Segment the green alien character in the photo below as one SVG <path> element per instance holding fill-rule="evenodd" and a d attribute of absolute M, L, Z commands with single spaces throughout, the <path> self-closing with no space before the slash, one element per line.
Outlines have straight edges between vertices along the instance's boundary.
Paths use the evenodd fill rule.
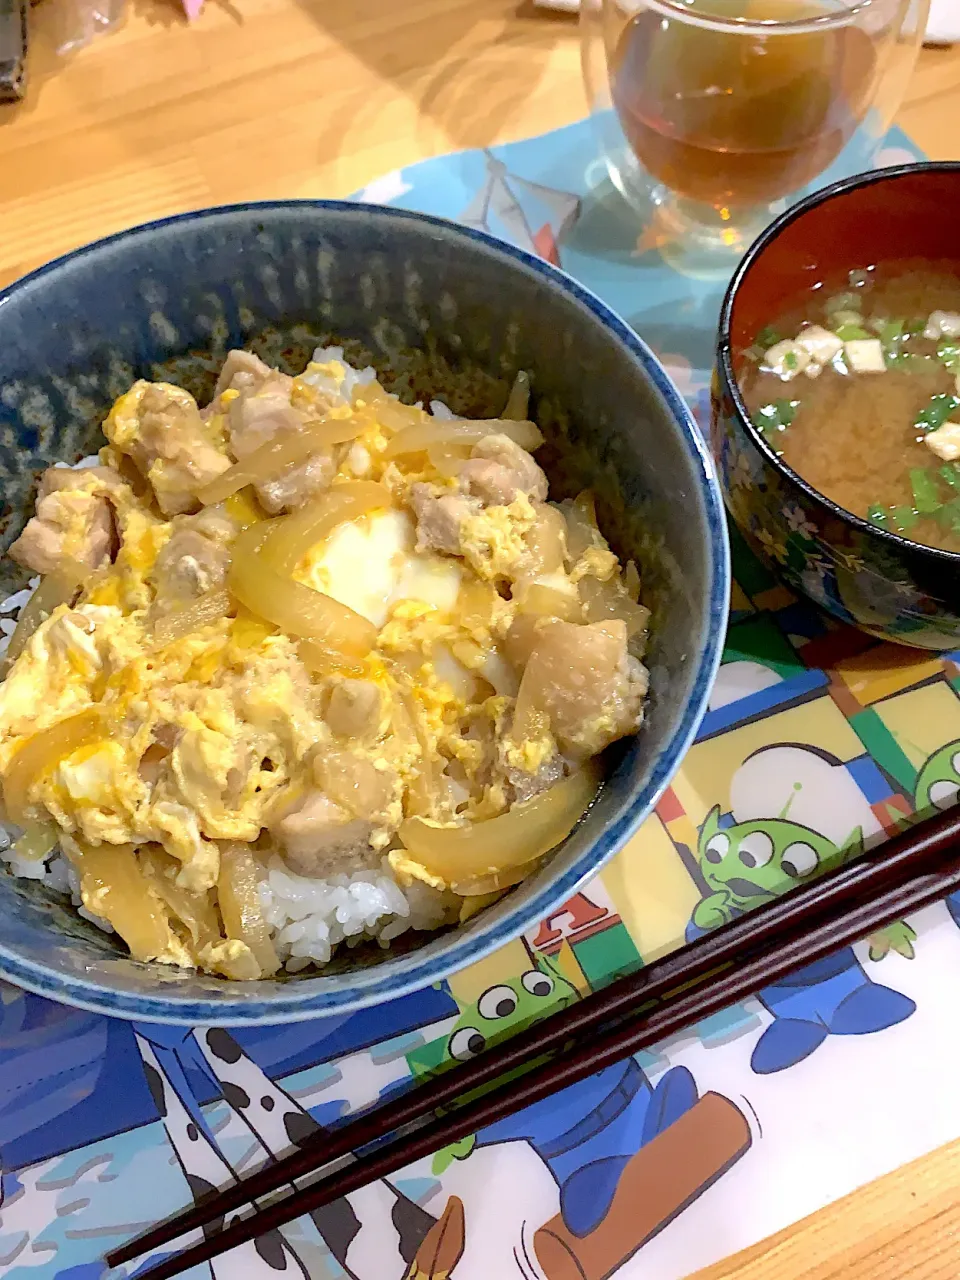
<path fill-rule="evenodd" d="M 918 816 L 925 816 L 932 809 L 945 810 L 955 805 L 960 797 L 960 741 L 952 741 L 933 753 L 922 766 L 914 786 L 914 806 Z M 960 891 L 946 897 L 946 904 L 952 919 L 960 927 Z"/>
<path fill-rule="evenodd" d="M 577 989 L 562 973 L 558 965 L 548 956 L 538 955 L 534 967 L 521 974 L 518 978 L 506 980 L 485 990 L 475 1002 L 464 1009 L 446 1038 L 429 1043 L 407 1056 L 410 1067 L 416 1077 L 434 1076 L 461 1062 L 467 1061 L 518 1032 L 575 1003 L 580 998 Z M 465 1158 L 475 1146 L 476 1138 L 472 1135 L 444 1149 L 434 1158 L 434 1171 L 439 1174 L 455 1159 Z"/>
<path fill-rule="evenodd" d="M 784 818 L 758 819 L 720 828 L 720 806 L 715 806 L 704 821 L 698 845 L 700 866 L 710 891 L 694 910 L 693 923 L 698 931 L 706 931 L 728 922 L 749 909 L 776 897 L 799 882 L 812 879 L 863 852 L 862 829 L 856 828 L 841 846 L 809 828 Z"/>
<path fill-rule="evenodd" d="M 697 904 L 687 934 L 688 941 L 727 922 L 799 884 L 815 878 L 864 852 L 863 832 L 857 826 L 840 846 L 809 828 L 784 818 L 758 819 L 721 827 L 719 806 L 707 814 L 698 843 L 699 864 L 710 892 Z M 754 1047 L 750 1063 L 756 1074 L 771 1074 L 793 1066 L 814 1052 L 829 1035 L 868 1034 L 888 1028 L 910 1016 L 916 1006 L 907 996 L 871 981 L 850 946 L 806 966 L 764 988 L 757 997 L 773 1018 Z M 870 941 L 884 949 L 912 947 L 913 931 L 904 923 Z"/>
<path fill-rule="evenodd" d="M 677 1186 L 676 1202 L 664 1209 L 664 1223 L 750 1147 L 749 1125 L 732 1102 L 713 1093 L 704 1103 L 691 1072 L 683 1066 L 668 1067 L 653 1084 L 636 1058 L 628 1057 L 485 1127 L 437 1154 L 432 1167 L 437 1176 L 475 1150 L 524 1141 L 540 1159 L 558 1187 L 561 1211 L 533 1241 L 545 1243 L 554 1258 L 556 1240 L 563 1239 L 564 1270 L 554 1272 L 541 1260 L 544 1275 L 570 1275 L 570 1261 L 587 1240 L 594 1270 L 577 1274 L 609 1274 L 643 1242 L 651 1226 L 638 1221 L 637 1206 L 658 1171 L 693 1164 L 702 1169 L 697 1154 L 706 1144 L 717 1153 L 717 1165 L 699 1181 Z M 575 1003 L 580 994 L 551 959 L 538 955 L 534 966 L 513 979 L 492 985 L 461 1013 L 446 1035 L 407 1056 L 413 1071 L 433 1074 L 482 1053 L 488 1046 Z M 716 1143 L 716 1115 L 722 1116 L 724 1138 Z M 671 1128 L 684 1116 L 688 1122 L 678 1131 Z M 601 1256 L 611 1264 L 599 1266 Z"/>
<path fill-rule="evenodd" d="M 914 802 L 917 813 L 932 809 L 945 810 L 953 806 L 960 797 L 960 742 L 954 741 L 934 752 L 922 766 L 914 786 Z"/>

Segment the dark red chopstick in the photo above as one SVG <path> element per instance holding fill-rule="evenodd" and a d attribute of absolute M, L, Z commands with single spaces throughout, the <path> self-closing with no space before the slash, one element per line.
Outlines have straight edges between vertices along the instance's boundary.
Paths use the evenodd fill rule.
<path fill-rule="evenodd" d="M 153 1249 L 324 1166 L 351 1150 L 361 1148 L 506 1072 L 580 1039 L 585 1042 L 522 1078 L 497 1087 L 481 1099 L 378 1147 L 375 1151 L 183 1252 L 145 1273 L 158 1280 L 214 1256 L 409 1163 L 625 1056 L 702 1018 L 787 973 L 954 889 L 960 882 L 960 862 L 947 859 L 950 848 L 960 841 L 960 816 L 947 813 L 917 825 L 864 858 L 803 889 L 795 891 L 625 979 L 483 1056 L 344 1126 L 339 1130 L 108 1254 L 110 1266 Z M 669 993 L 734 962 L 738 966 L 679 996 Z M 609 1023 L 659 999 L 664 1003 L 644 1018 L 633 1016 L 627 1025 Z"/>

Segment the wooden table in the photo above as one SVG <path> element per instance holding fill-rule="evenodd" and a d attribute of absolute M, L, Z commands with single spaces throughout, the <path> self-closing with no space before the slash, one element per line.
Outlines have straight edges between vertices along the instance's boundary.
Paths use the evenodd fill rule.
<path fill-rule="evenodd" d="M 45 0 L 34 14 L 28 100 L 18 107 L 0 107 L 0 285 L 71 247 L 139 221 L 209 204 L 254 198 L 346 195 L 381 173 L 437 153 L 530 135 L 584 115 L 576 25 L 509 0 L 280 0 L 211 0 L 199 23 L 188 29 L 174 0 L 131 0 L 132 12 L 124 28 L 65 62 L 54 54 L 55 0 Z M 700 1274 L 700 1280 L 955 1280 L 960 1268 L 960 1141 L 919 1160 L 765 1242 Z M 960 158 L 960 47 L 923 52 L 898 120 L 931 158 Z"/>

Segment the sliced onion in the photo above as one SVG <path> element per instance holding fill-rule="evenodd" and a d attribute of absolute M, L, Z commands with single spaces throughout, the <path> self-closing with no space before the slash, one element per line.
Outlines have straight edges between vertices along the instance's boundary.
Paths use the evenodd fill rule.
<path fill-rule="evenodd" d="M 528 865 L 551 850 L 568 836 L 594 797 L 600 782 L 600 773 L 594 762 L 589 762 L 582 769 L 531 799 L 513 806 L 505 813 L 482 822 L 444 826 L 416 817 L 407 818 L 400 826 L 398 835 L 405 848 L 433 875 L 453 886 L 496 875 L 498 883 L 482 890 L 487 893 L 504 886 L 499 877 Z"/>
<path fill-rule="evenodd" d="M 383 485 L 370 481 L 357 480 L 337 484 L 316 500 L 293 513 L 273 522 L 263 546 L 264 557 L 280 573 L 291 574 L 309 550 L 318 544 L 339 524 L 354 519 L 374 509 L 391 507 L 391 494 Z"/>
<path fill-rule="evenodd" d="M 75 839 L 66 846 L 69 858 L 80 872 L 82 898 L 92 904 L 87 908 L 109 922 L 128 946 L 133 957 L 142 961 L 153 960 L 166 950 L 170 941 L 170 930 L 163 904 L 153 892 L 139 865 L 133 846 L 103 844 L 95 847 Z"/>
<path fill-rule="evenodd" d="M 427 417 L 424 422 L 408 427 L 400 432 L 390 441 L 382 456 L 389 458 L 425 451 L 432 445 L 457 444 L 474 444 L 493 434 L 505 434 L 524 449 L 533 450 L 543 444 L 543 436 L 534 423 L 525 420 L 519 421 L 500 419 L 481 420 L 469 419 L 439 420 Z"/>
<path fill-rule="evenodd" d="M 362 423 L 354 418 L 339 419 L 325 418 L 317 422 L 306 425 L 299 431 L 286 432 L 269 440 L 196 492 L 203 505 L 215 504 L 223 501 L 248 485 L 262 483 L 280 476 L 287 468 L 303 462 L 313 455 L 327 450 L 333 445 L 355 439 L 363 429 Z"/>
<path fill-rule="evenodd" d="M 650 610 L 631 599 L 619 577 L 615 575 L 605 582 L 589 576 L 582 578 L 579 583 L 579 592 L 583 607 L 583 621 L 590 623 L 621 619 L 626 623 L 629 638 L 646 631 L 650 615 Z"/>
<path fill-rule="evenodd" d="M 259 893 L 262 871 L 248 846 L 240 843 L 221 845 L 220 873 L 217 885 L 218 902 L 227 937 L 245 943 L 257 961 L 262 977 L 272 976 L 280 969 L 280 962 L 273 944 L 269 928 L 263 916 Z"/>
<path fill-rule="evenodd" d="M 255 526 L 236 540 L 228 582 L 231 593 L 252 613 L 279 628 L 290 636 L 316 641 L 326 648 L 340 651 L 354 658 L 363 658 L 374 645 L 377 632 L 375 626 L 359 614 L 330 597 L 277 572 L 256 549 L 256 541 L 251 539 L 249 548 L 240 542 L 250 534 L 259 533 Z"/>
<path fill-rule="evenodd" d="M 153 627 L 153 647 L 162 648 L 226 616 L 230 612 L 231 604 L 229 593 L 225 589 L 221 588 L 206 593 L 190 604 L 158 619 Z"/>
<path fill-rule="evenodd" d="M 550 617 L 569 622 L 581 622 L 584 617 L 579 597 L 575 591 L 563 591 L 544 583 L 533 582 L 519 592 L 518 605 L 520 614 L 538 617 Z"/>
<path fill-rule="evenodd" d="M 537 511 L 536 519 L 524 538 L 528 554 L 523 566 L 525 578 L 533 579 L 562 569 L 567 551 L 566 540 L 566 522 L 561 512 L 555 507 L 542 503 Z"/>
<path fill-rule="evenodd" d="M 593 495 L 588 491 L 583 491 L 573 502 L 563 502 L 562 510 L 567 526 L 567 549 L 570 560 L 576 562 L 588 548 L 600 545 L 598 541 L 599 536 Z"/>
<path fill-rule="evenodd" d="M 364 673 L 364 667 L 362 663 L 349 658 L 343 653 L 314 641 L 303 639 L 298 642 L 298 654 L 303 664 L 312 675 L 325 676 L 333 673 L 353 677 L 361 677 Z"/>
<path fill-rule="evenodd" d="M 526 372 L 521 370 L 517 374 L 502 414 L 503 419 L 520 420 L 526 420 L 529 408 L 530 382 L 529 376 Z"/>
<path fill-rule="evenodd" d="M 416 773 L 408 783 L 403 808 L 407 814 L 425 818 L 432 814 L 435 810 L 440 788 L 430 745 L 416 715 L 412 695 L 395 684 L 392 702 L 392 731 L 404 742 L 417 745 L 421 754 Z"/>
<path fill-rule="evenodd" d="M 366 405 L 373 407 L 378 424 L 391 431 L 398 432 L 410 426 L 419 424 L 426 416 L 425 411 L 417 406 L 406 405 L 396 397 L 387 392 L 378 382 L 355 388 L 354 396 L 355 400 L 362 398 Z"/>
<path fill-rule="evenodd" d="M 430 464 L 439 474 L 449 478 L 459 475 L 469 460 L 469 452 L 470 442 L 455 441 L 436 442 L 428 446 L 427 453 Z"/>
<path fill-rule="evenodd" d="M 218 916 L 209 891 L 201 893 L 192 893 L 177 884 L 175 878 L 182 865 L 158 846 L 149 845 L 139 849 L 139 862 L 144 874 L 174 917 L 187 929 L 196 951 L 221 941 L 222 937 Z"/>
<path fill-rule="evenodd" d="M 500 897 L 510 888 L 532 875 L 543 864 L 544 858 L 539 858 L 508 870 L 458 882 L 450 887 L 459 896 L 465 899 L 465 906 L 471 902 L 483 902 L 491 898 L 495 900 Z"/>
<path fill-rule="evenodd" d="M 3 794 L 6 811 L 11 820 L 19 826 L 27 825 L 30 788 L 59 761 L 79 749 L 106 737 L 103 719 L 97 709 L 90 708 L 66 718 L 28 738 L 18 749 L 8 764 L 3 777 Z"/>
<path fill-rule="evenodd" d="M 535 647 L 526 664 L 517 695 L 510 735 L 512 741 L 517 742 L 540 737 L 548 730 L 548 718 L 541 709 L 542 693 L 549 677 L 538 652 Z"/>
<path fill-rule="evenodd" d="M 518 614 L 513 620 L 504 640 L 504 650 L 509 661 L 517 668 L 521 670 L 525 669 L 535 649 L 538 638 L 538 616 Z"/>
<path fill-rule="evenodd" d="M 77 572 L 81 566 L 72 571 L 52 573 L 43 578 L 27 603 L 20 612 L 16 627 L 10 638 L 4 657 L 4 671 L 13 664 L 25 648 L 33 635 L 51 613 L 62 604 L 71 604 L 83 579 Z"/>
<path fill-rule="evenodd" d="M 501 889 L 465 895 L 460 908 L 458 922 L 462 925 L 477 914 L 503 897 L 505 890 Z"/>
<path fill-rule="evenodd" d="M 53 823 L 28 820 L 21 835 L 15 842 L 13 847 L 17 858 L 26 861 L 44 861 L 56 846 L 59 840 L 59 829 Z"/>

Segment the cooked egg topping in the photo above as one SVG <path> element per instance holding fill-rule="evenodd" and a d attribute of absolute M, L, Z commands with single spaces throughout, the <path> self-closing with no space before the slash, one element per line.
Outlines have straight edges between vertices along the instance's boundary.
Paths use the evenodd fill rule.
<path fill-rule="evenodd" d="M 206 412 L 180 387 L 141 382 L 119 399 L 107 420 L 102 465 L 44 476 L 36 513 L 12 553 L 45 577 L 12 642 L 13 661 L 0 688 L 0 774 L 8 819 L 21 830 L 18 857 L 48 857 L 58 842 L 79 872 L 82 902 L 113 925 L 139 958 L 195 965 L 239 979 L 270 974 L 278 963 L 259 905 L 258 881 L 272 863 L 320 878 L 389 861 L 400 884 L 418 880 L 440 895 L 455 919 L 462 897 L 495 894 L 522 877 L 569 830 L 589 798 L 584 764 L 599 748 L 638 726 L 647 679 L 639 660 L 647 620 L 632 581 L 598 532 L 589 498 L 559 507 L 548 505 L 546 479 L 531 455 L 540 435 L 530 422 L 445 419 L 399 403 L 372 378 L 335 361 L 314 361 L 294 380 L 243 352 L 233 352 Z"/>

